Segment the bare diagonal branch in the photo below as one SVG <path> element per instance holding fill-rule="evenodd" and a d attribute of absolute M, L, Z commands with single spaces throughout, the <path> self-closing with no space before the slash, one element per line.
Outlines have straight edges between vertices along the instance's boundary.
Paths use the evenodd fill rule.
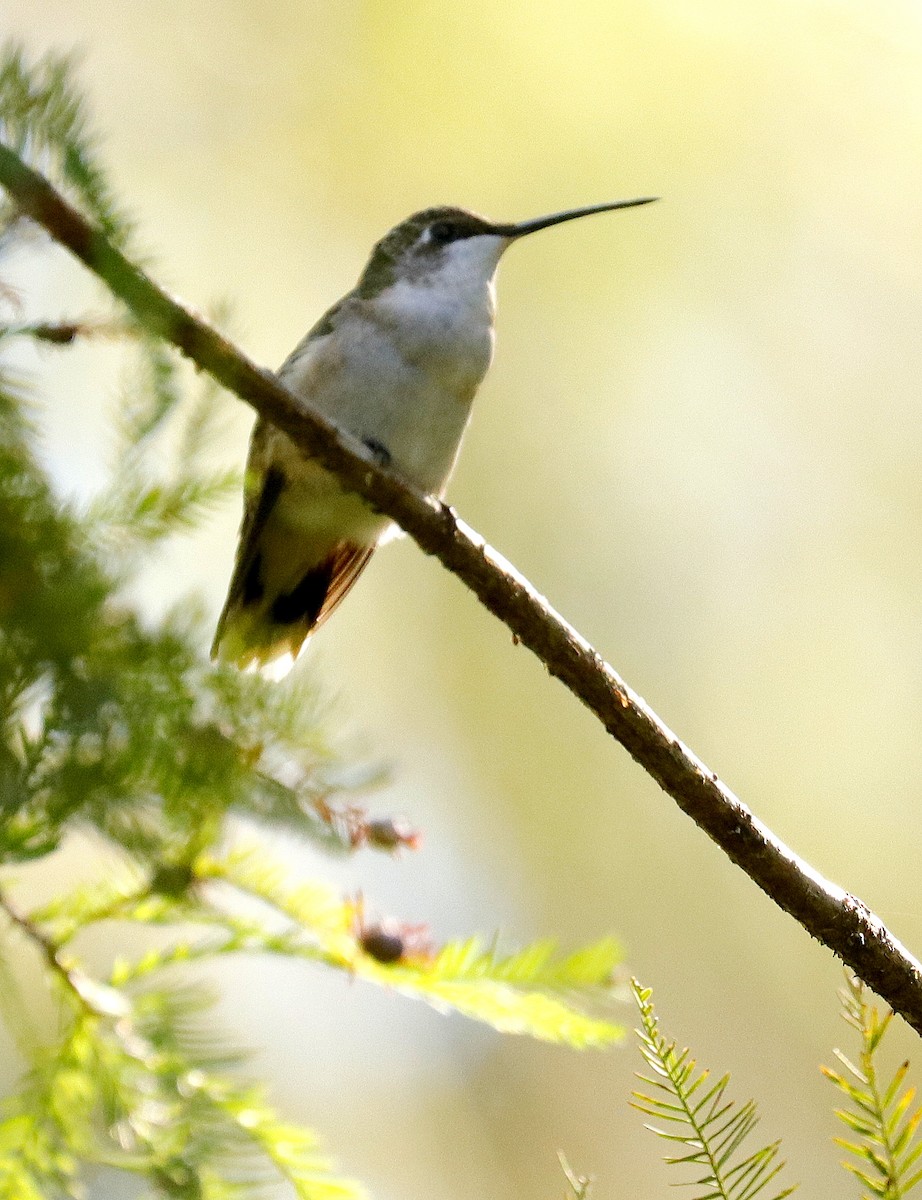
<path fill-rule="evenodd" d="M 685 811 L 764 892 L 837 955 L 922 1035 L 922 967 L 863 903 L 829 882 L 777 838 L 658 718 L 571 625 L 508 563 L 446 505 L 415 490 L 391 472 L 373 463 L 360 442 L 309 410 L 270 373 L 254 364 L 205 322 L 171 298 L 95 229 L 41 176 L 26 166 L 12 150 L 0 144 L 0 182 L 18 207 L 99 276 L 148 330 L 168 341 L 288 435 L 353 490 L 397 522 L 420 546 L 458 576 L 525 646 L 593 712 L 607 730 Z"/>

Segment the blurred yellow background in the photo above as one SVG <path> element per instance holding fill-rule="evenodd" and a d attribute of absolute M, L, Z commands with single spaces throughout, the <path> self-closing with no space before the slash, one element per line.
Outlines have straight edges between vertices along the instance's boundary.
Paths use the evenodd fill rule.
<path fill-rule="evenodd" d="M 352 285 L 374 240 L 413 209 L 457 203 L 506 221 L 624 196 L 661 194 L 659 205 L 570 224 L 514 247 L 500 268 L 497 359 L 480 395 L 449 500 L 521 569 L 761 818 L 820 870 L 869 903 L 910 947 L 922 948 L 922 736 L 922 207 L 922 11 L 916 4 L 805 0 L 400 3 L 212 0 L 6 0 L 0 26 L 36 52 L 76 48 L 110 171 L 156 259 L 156 275 L 194 306 L 229 297 L 240 342 L 260 362 L 277 365 L 324 308 Z M 393 782 L 374 808 L 402 812 L 427 835 L 423 853 L 390 862 L 364 855 L 336 870 L 284 843 L 292 869 L 328 872 L 380 911 L 430 923 L 437 939 L 498 928 L 509 945 L 547 933 L 570 945 L 615 932 L 633 973 L 652 986 L 667 1029 L 761 1104 L 763 1141 L 779 1137 L 805 1196 L 855 1196 L 832 1144 L 835 1096 L 816 1069 L 848 1035 L 837 1017 L 838 964 L 748 882 L 457 582 L 405 540 L 381 553 L 307 656 L 355 747 L 394 762 Z M 626 1101 L 640 1060 L 633 1046 L 585 1056 L 508 1038 L 295 964 L 242 963 L 224 973 L 221 1020 L 249 1046 L 285 1115 L 316 1127 L 347 1173 L 365 1180 L 376 1197 L 557 1197 L 564 1191 L 555 1152 L 597 1179 L 597 1200 L 662 1196 L 675 1177 Z M 105 420 L 116 389 L 91 348 L 75 366 L 44 355 L 51 460 L 65 490 L 85 493 L 105 462 Z M 193 587 L 217 613 L 228 579 L 239 511 L 225 511 L 200 538 L 151 565 L 146 603 L 153 611 Z M 73 314 L 94 294 L 59 257 L 28 280 L 34 305 Z M 242 463 L 249 417 L 240 405 L 217 454 Z M 919 1041 L 902 1031 L 900 1047 L 922 1068 Z"/>

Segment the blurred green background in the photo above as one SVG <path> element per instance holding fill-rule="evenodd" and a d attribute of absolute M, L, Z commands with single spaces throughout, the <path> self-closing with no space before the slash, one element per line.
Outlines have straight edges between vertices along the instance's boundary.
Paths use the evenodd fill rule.
<path fill-rule="evenodd" d="M 922 11 L 917 4 L 803 0 L 405 3 L 211 0 L 6 0 L 0 26 L 35 51 L 76 48 L 111 172 L 157 261 L 157 276 L 194 305 L 231 298 L 240 342 L 257 361 L 277 365 L 323 309 L 352 285 L 374 240 L 413 209 L 455 203 L 510 221 L 577 204 L 655 193 L 661 204 L 569 225 L 513 248 L 499 271 L 498 346 L 449 496 L 461 513 L 524 572 L 679 733 L 798 853 L 872 906 L 910 947 L 921 947 L 922 770 L 922 337 Z M 403 813 L 427 835 L 422 854 L 383 862 L 366 855 L 336 870 L 282 844 L 294 871 L 328 871 L 375 909 L 431 924 L 436 938 L 499 929 L 511 945 L 548 932 L 569 945 L 613 932 L 624 942 L 631 971 L 653 987 L 667 1028 L 714 1068 L 733 1070 L 735 1094 L 761 1099 L 764 1141 L 779 1136 L 805 1195 L 856 1196 L 832 1146 L 834 1093 L 816 1069 L 848 1035 L 837 1017 L 838 964 L 748 882 L 457 582 L 405 541 L 381 553 L 308 656 L 354 749 L 393 762 L 393 783 L 374 806 Z M 661 1197 L 672 1178 L 627 1100 L 639 1059 L 633 1046 L 586 1056 L 508 1038 L 295 964 L 243 963 L 223 975 L 222 1021 L 251 1047 L 282 1111 L 319 1129 L 347 1172 L 366 1180 L 376 1197 L 554 1197 L 564 1190 L 554 1152 L 597 1179 L 597 1198 Z M 117 378 L 106 350 L 23 362 L 47 378 L 49 454 L 63 489 L 83 495 L 102 471 Z M 228 579 L 239 511 L 225 511 L 199 537 L 151 564 L 144 603 L 154 612 L 190 588 L 203 590 L 216 614 Z M 95 294 L 58 256 L 21 282 L 44 313 L 74 313 Z M 239 405 L 215 454 L 241 463 L 250 417 Z M 918 1041 L 901 1030 L 902 1047 L 922 1070 Z"/>

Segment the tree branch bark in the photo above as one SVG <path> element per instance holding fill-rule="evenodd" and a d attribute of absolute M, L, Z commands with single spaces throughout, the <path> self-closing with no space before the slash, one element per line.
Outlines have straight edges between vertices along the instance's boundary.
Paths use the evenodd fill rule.
<path fill-rule="evenodd" d="M 526 647 L 592 711 L 606 729 L 679 805 L 770 898 L 837 955 L 922 1035 L 922 967 L 863 902 L 829 882 L 786 846 L 679 740 L 601 657 L 506 560 L 442 503 L 415 490 L 391 472 L 375 464 L 360 442 L 308 409 L 267 370 L 259 368 L 205 322 L 171 298 L 10 149 L 0 144 L 0 182 L 18 207 L 99 276 L 148 331 L 168 341 L 279 428 L 372 505 L 392 518 L 428 553 L 459 577 Z"/>

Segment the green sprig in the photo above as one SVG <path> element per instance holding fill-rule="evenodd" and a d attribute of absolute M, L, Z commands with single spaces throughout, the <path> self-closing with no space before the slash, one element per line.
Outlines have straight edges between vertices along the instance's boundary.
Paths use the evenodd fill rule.
<path fill-rule="evenodd" d="M 839 1050 L 833 1051 L 846 1072 L 821 1067 L 822 1073 L 846 1095 L 850 1107 L 836 1110 L 836 1114 L 858 1140 L 835 1138 L 836 1143 L 859 1161 L 844 1161 L 843 1166 L 854 1175 L 871 1194 L 884 1200 L 901 1200 L 922 1181 L 922 1142 L 916 1136 L 922 1117 L 922 1108 L 914 1108 L 915 1087 L 904 1085 L 909 1068 L 909 1062 L 902 1063 L 887 1080 L 878 1067 L 879 1051 L 893 1015 L 891 1011 L 882 1016 L 866 999 L 863 983 L 850 974 L 841 993 L 843 1019 L 859 1034 L 860 1045 L 857 1065 Z"/>
<path fill-rule="evenodd" d="M 50 53 L 30 65 L 22 47 L 14 43 L 5 46 L 0 57 L 0 138 L 28 162 L 59 181 L 116 244 L 126 246 L 131 232 L 131 223 L 117 206 L 98 158 L 94 139 L 88 134 L 84 99 L 72 80 L 75 62 L 74 57 Z M 12 219 L 12 209 L 0 209 L 0 224 Z"/>
<path fill-rule="evenodd" d="M 669 1165 L 704 1167 L 704 1173 L 690 1183 L 701 1190 L 695 1200 L 751 1200 L 765 1190 L 785 1166 L 778 1159 L 780 1143 L 776 1142 L 744 1155 L 741 1147 L 759 1120 L 753 1100 L 737 1108 L 726 1096 L 729 1074 L 711 1084 L 709 1070 L 698 1070 L 687 1049 L 680 1050 L 661 1033 L 652 1002 L 652 991 L 632 979 L 632 992 L 640 1013 L 642 1027 L 637 1032 L 641 1052 L 653 1075 L 638 1075 L 653 1092 L 634 1091 L 632 1106 L 668 1126 L 647 1124 L 646 1128 L 683 1149 L 683 1153 L 665 1158 Z M 774 1194 L 770 1200 L 782 1200 L 796 1189 L 792 1186 Z"/>

